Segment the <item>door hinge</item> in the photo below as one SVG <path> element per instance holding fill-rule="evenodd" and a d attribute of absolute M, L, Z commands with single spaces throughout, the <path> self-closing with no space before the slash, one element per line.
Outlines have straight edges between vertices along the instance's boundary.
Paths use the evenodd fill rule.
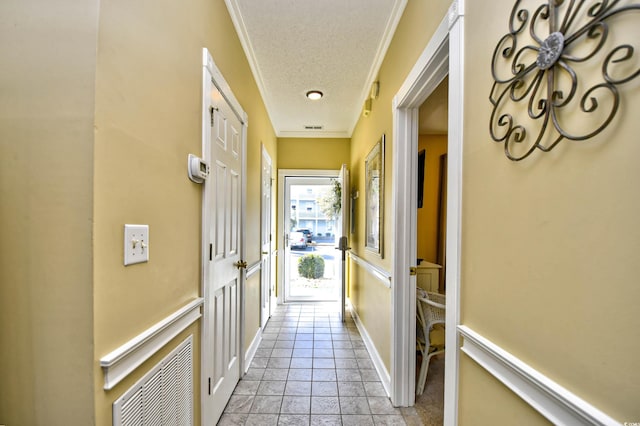
<path fill-rule="evenodd" d="M 211 395 L 211 378 L 208 378 L 208 394 Z"/>
<path fill-rule="evenodd" d="M 415 267 L 410 267 L 409 270 L 410 268 L 409 274 L 410 272 L 410 276 L 416 276 L 417 274 L 417 268 Z"/>
<path fill-rule="evenodd" d="M 212 253 L 213 249 L 212 247 L 212 243 L 210 243 L 209 248 L 209 259 L 211 262 L 212 258 Z"/>

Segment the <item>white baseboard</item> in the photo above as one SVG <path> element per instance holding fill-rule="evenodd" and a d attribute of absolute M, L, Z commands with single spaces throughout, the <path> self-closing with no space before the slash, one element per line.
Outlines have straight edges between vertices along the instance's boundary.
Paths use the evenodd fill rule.
<path fill-rule="evenodd" d="M 262 339 L 262 327 L 257 332 L 248 348 L 245 353 L 244 369 L 246 374 L 252 361 L 260 344 Z"/>
<path fill-rule="evenodd" d="M 388 396 L 390 396 L 391 382 L 389 373 L 384 365 L 384 363 L 372 340 L 365 327 L 361 321 L 356 311 L 347 298 L 347 305 L 367 349 L 384 388 Z"/>
<path fill-rule="evenodd" d="M 553 424 L 560 425 L 620 425 L 620 423 L 560 385 L 492 342 L 466 326 L 462 325 L 457 328 L 464 339 L 461 350 L 530 405 Z"/>

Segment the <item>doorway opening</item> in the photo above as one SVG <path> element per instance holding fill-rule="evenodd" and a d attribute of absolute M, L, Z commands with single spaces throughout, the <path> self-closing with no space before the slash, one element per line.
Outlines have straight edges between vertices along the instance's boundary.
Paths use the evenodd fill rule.
<path fill-rule="evenodd" d="M 413 266 L 417 260 L 416 193 L 418 154 L 418 133 L 419 107 L 448 75 L 448 127 L 446 197 L 446 272 L 444 280 L 446 287 L 446 302 L 444 402 L 443 424 L 457 424 L 458 397 L 460 301 L 462 173 L 462 152 L 464 113 L 463 103 L 464 95 L 464 3 L 453 0 L 445 16 L 394 98 L 394 134 L 393 170 L 399 173 L 394 173 L 393 194 L 395 245 L 396 254 L 392 262 L 392 271 L 396 284 L 392 287 L 393 321 L 391 377 L 391 399 L 395 406 L 410 406 L 415 404 L 415 379 L 416 361 L 414 344 L 416 333 L 416 281 L 411 274 Z"/>
<path fill-rule="evenodd" d="M 444 323 L 446 298 L 446 223 L 448 132 L 448 75 L 433 91 L 418 109 L 418 185 L 416 233 L 417 237 L 417 271 L 416 280 L 417 292 L 416 357 L 416 396 L 415 407 L 421 418 L 427 419 L 434 424 L 443 424 L 444 407 L 445 331 Z"/>
<path fill-rule="evenodd" d="M 340 281 L 339 266 L 340 257 L 335 248 L 336 237 L 339 233 L 338 225 L 340 212 L 335 209 L 336 201 L 339 201 L 340 194 L 335 191 L 338 174 L 323 176 L 285 176 L 284 181 L 284 215 L 283 220 L 285 241 L 283 278 L 284 302 L 336 302 L 339 298 Z"/>

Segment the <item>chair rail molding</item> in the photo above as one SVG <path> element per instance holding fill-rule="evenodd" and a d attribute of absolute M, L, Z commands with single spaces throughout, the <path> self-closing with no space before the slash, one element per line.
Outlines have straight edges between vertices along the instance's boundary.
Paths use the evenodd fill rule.
<path fill-rule="evenodd" d="M 457 328 L 464 339 L 461 351 L 467 355 L 530 405 L 553 424 L 570 425 L 620 425 L 620 423 L 513 355 L 473 330 L 466 326 L 462 325 Z"/>
<path fill-rule="evenodd" d="M 257 272 L 261 270 L 262 261 L 257 261 L 246 268 L 246 276 L 247 280 L 249 278 Z"/>
<path fill-rule="evenodd" d="M 108 390 L 114 387 L 136 368 L 147 360 L 176 336 L 201 317 L 200 307 L 204 303 L 204 298 L 197 298 L 113 351 L 100 359 L 100 364 L 104 373 L 104 389 Z"/>
<path fill-rule="evenodd" d="M 375 265 L 360 257 L 353 252 L 349 250 L 349 256 L 353 261 L 379 280 L 386 288 L 391 288 L 391 274 L 385 270 Z"/>

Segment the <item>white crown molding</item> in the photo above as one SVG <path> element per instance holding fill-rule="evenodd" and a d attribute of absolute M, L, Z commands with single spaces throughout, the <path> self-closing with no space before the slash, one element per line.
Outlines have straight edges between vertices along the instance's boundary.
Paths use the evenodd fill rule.
<path fill-rule="evenodd" d="M 390 375 L 386 368 L 382 359 L 376 347 L 362 322 L 361 321 L 355 309 L 348 298 L 347 300 L 347 305 L 356 325 L 357 328 L 370 355 L 375 368 L 386 392 L 388 397 L 390 395 L 391 383 Z"/>
<path fill-rule="evenodd" d="M 391 12 L 375 57 L 361 93 L 360 98 L 363 102 L 369 97 L 372 84 L 376 81 L 380 68 L 383 62 L 390 44 L 401 19 L 408 0 L 397 0 L 394 4 Z M 359 108 L 354 117 L 349 133 L 350 138 L 361 116 L 361 111 Z"/>
<path fill-rule="evenodd" d="M 457 327 L 464 340 L 461 350 L 535 409 L 552 423 L 560 425 L 620 425 L 620 423 L 513 355 L 468 327 L 463 325 Z"/>
<path fill-rule="evenodd" d="M 268 101 L 267 92 L 263 77 L 260 71 L 254 49 L 249 37 L 248 31 L 237 0 L 225 0 L 226 6 L 248 62 L 264 104 L 271 123 L 274 128 L 277 137 L 333 138 L 350 138 L 361 115 L 361 109 L 358 108 L 353 117 L 352 123 L 348 131 L 334 132 L 329 131 L 312 132 L 279 130 L 276 126 L 271 113 L 272 108 Z M 369 95 L 371 86 L 377 77 L 378 73 L 406 6 L 408 0 L 395 0 L 369 72 L 361 91 L 360 98 L 364 101 Z"/>
<path fill-rule="evenodd" d="M 104 389 L 110 390 L 121 381 L 136 368 L 147 360 L 176 336 L 201 317 L 200 306 L 204 303 L 204 298 L 197 298 L 180 309 L 100 359 L 100 364 L 104 373 Z"/>
<path fill-rule="evenodd" d="M 353 252 L 349 250 L 349 256 L 353 261 L 379 280 L 386 288 L 391 288 L 391 274 L 383 269 L 380 268 L 373 264 L 358 256 Z"/>
<path fill-rule="evenodd" d="M 225 0 L 226 6 L 245 54 L 259 91 L 272 127 L 274 122 L 270 113 L 271 109 L 267 102 L 266 91 L 263 79 L 258 67 L 253 47 L 250 41 L 247 30 L 241 15 L 239 6 L 236 0 Z"/>

